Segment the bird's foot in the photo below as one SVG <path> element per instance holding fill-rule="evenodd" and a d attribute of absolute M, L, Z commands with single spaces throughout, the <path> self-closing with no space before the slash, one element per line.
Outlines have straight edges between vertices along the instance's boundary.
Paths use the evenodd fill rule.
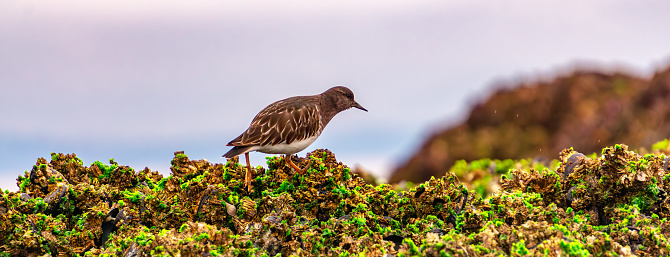
<path fill-rule="evenodd" d="M 252 184 L 251 186 L 252 178 L 251 180 L 252 174 L 251 176 L 252 171 L 249 169 L 248 168 L 245 177 L 245 184 L 248 192 L 251 193 L 252 191 Z"/>
<path fill-rule="evenodd" d="M 247 164 L 247 170 L 245 176 L 245 184 L 247 188 L 247 190 L 251 195 L 252 191 L 251 181 L 252 179 L 252 169 L 250 165 L 249 158 L 249 154 L 245 152 L 245 156 Z"/>
<path fill-rule="evenodd" d="M 304 169 L 300 169 L 298 166 L 293 163 L 290 156 L 286 155 L 285 157 L 287 161 L 287 162 L 294 170 L 302 175 L 308 170 L 312 163 L 312 162 L 311 158 L 307 165 Z"/>

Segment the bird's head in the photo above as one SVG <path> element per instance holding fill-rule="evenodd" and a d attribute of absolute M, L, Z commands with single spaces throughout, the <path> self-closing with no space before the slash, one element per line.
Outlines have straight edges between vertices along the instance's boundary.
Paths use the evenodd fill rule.
<path fill-rule="evenodd" d="M 331 88 L 326 91 L 322 94 L 323 96 L 330 99 L 334 104 L 339 112 L 353 107 L 367 112 L 367 110 L 354 100 L 354 95 L 352 91 L 346 87 L 342 86 L 338 86 Z"/>

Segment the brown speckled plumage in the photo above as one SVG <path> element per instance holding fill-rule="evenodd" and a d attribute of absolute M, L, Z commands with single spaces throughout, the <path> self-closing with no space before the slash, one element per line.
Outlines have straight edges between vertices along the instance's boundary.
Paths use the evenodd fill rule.
<path fill-rule="evenodd" d="M 243 153 L 247 154 L 251 151 L 258 151 L 267 153 L 291 155 L 301 151 L 312 143 L 321 133 L 325 127 L 336 114 L 352 107 L 368 111 L 355 101 L 353 93 L 350 89 L 342 86 L 336 86 L 319 95 L 290 97 L 273 103 L 263 109 L 255 116 L 247 130 L 226 145 L 234 147 L 222 157 L 230 158 Z M 294 164 L 287 159 L 291 166 L 302 173 Z"/>

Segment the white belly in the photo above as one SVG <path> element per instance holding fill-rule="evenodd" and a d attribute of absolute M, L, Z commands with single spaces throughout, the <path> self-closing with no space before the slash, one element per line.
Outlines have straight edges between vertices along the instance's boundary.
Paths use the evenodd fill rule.
<path fill-rule="evenodd" d="M 318 137 L 318 136 L 311 137 L 303 140 L 295 141 L 290 144 L 282 143 L 276 145 L 256 146 L 252 147 L 249 151 L 256 151 L 269 154 L 289 154 L 289 155 L 297 153 L 303 150 L 313 143 Z"/>

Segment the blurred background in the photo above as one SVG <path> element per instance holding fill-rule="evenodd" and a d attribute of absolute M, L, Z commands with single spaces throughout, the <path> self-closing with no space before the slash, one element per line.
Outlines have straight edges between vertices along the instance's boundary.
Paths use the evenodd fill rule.
<path fill-rule="evenodd" d="M 338 115 L 315 143 L 298 156 L 318 148 L 328 148 L 336 154 L 338 160 L 392 181 L 424 179 L 445 172 L 454 159 L 481 158 L 522 158 L 543 155 L 556 159 L 561 148 L 579 141 L 585 150 L 619 141 L 633 145 L 654 142 L 669 136 L 664 102 L 670 83 L 666 71 L 670 58 L 670 2 L 660 0 L 530 1 L 428 0 L 406 1 L 153 1 L 40 1 L 0 0 L 0 189 L 17 190 L 15 178 L 31 168 L 38 157 L 49 158 L 51 152 L 76 153 L 86 164 L 111 159 L 139 170 L 147 167 L 168 175 L 173 152 L 181 149 L 191 158 L 224 163 L 220 156 L 230 149 L 224 145 L 242 132 L 260 109 L 277 100 L 292 96 L 317 94 L 337 84 L 353 89 L 357 101 L 370 111 L 349 110 Z M 251 153 L 253 165 L 266 166 L 263 153 Z M 657 114 L 638 116 L 651 110 Z"/>

